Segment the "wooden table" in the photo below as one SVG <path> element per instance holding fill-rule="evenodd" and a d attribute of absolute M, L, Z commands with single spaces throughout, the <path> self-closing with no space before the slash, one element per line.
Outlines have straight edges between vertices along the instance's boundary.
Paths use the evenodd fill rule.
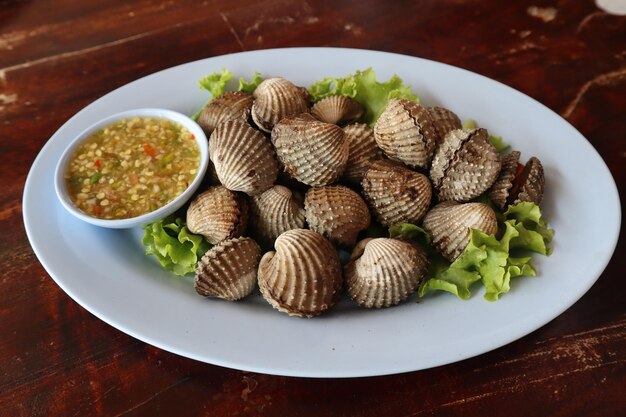
<path fill-rule="evenodd" d="M 395 2 L 354 0 L 338 1 L 269 0 L 161 1 L 0 0 L 0 182 L 3 186 L 0 195 L 0 416 L 180 415 L 245 416 L 392 415 L 623 416 L 626 412 L 626 270 L 624 238 L 618 245 L 616 255 L 592 289 L 570 309 L 540 329 L 514 343 L 478 357 L 433 369 L 393 376 L 356 379 L 310 379 L 270 376 L 227 369 L 190 360 L 145 344 L 101 322 L 74 302 L 55 284 L 37 260 L 25 235 L 21 212 L 22 193 L 30 165 L 50 136 L 71 116 L 98 97 L 139 77 L 185 62 L 237 51 L 293 46 L 337 46 L 383 50 L 427 58 L 469 69 L 514 87 L 550 107 L 580 130 L 607 162 L 622 194 L 626 196 L 626 17 L 601 12 L 591 0 L 533 1 L 499 1 L 428 0 Z"/>

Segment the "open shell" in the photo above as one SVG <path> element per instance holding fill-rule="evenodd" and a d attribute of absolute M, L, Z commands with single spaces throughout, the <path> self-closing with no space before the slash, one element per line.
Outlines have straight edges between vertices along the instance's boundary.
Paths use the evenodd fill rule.
<path fill-rule="evenodd" d="M 383 158 L 383 154 L 376 144 L 373 131 L 367 124 L 356 123 L 344 127 L 345 137 L 349 145 L 349 155 L 347 163 L 342 179 L 351 184 L 360 184 L 366 171 L 372 162 Z"/>
<path fill-rule="evenodd" d="M 274 186 L 258 196 L 253 197 L 250 202 L 250 228 L 251 234 L 257 238 L 264 246 L 272 245 L 274 241 L 278 236 L 286 231 L 293 229 L 304 228 L 305 222 L 305 211 L 303 205 L 302 198 L 298 199 L 289 188 L 279 185 Z"/>
<path fill-rule="evenodd" d="M 463 128 L 460 118 L 455 113 L 448 109 L 441 107 L 432 107 L 428 108 L 437 136 L 438 142 L 440 142 L 450 131 Z"/>
<path fill-rule="evenodd" d="M 311 110 L 311 114 L 317 119 L 326 123 L 337 124 L 344 124 L 356 120 L 362 116 L 364 112 L 363 106 L 355 100 L 347 96 L 339 96 L 330 96 L 321 100 L 314 105 Z"/>
<path fill-rule="evenodd" d="M 498 177 L 492 186 L 488 193 L 488 197 L 492 200 L 495 205 L 501 209 L 505 208 L 507 204 L 507 200 L 514 181 L 518 166 L 519 159 L 521 155 L 519 151 L 513 151 L 502 158 L 502 167 Z"/>
<path fill-rule="evenodd" d="M 356 242 L 359 232 L 369 227 L 371 219 L 368 207 L 359 194 L 345 186 L 337 185 L 309 189 L 306 194 L 304 202 L 305 206 L 306 220 L 310 228 L 326 237 L 339 246 L 352 247 Z"/>
<path fill-rule="evenodd" d="M 224 186 L 230 190 L 244 192 L 250 195 L 258 195 L 273 185 L 278 175 L 278 164 L 270 141 L 260 132 L 243 121 L 235 120 L 229 120 L 219 125 L 209 139 L 209 153 L 219 179 Z"/>
<path fill-rule="evenodd" d="M 347 164 L 349 152 L 349 146 L 343 130 L 338 126 L 318 121 L 309 114 L 305 114 L 294 117 L 283 118 L 272 131 L 271 137 L 279 159 L 287 173 L 297 180 L 310 186 L 321 186 L 333 183 L 341 176 Z"/>
<path fill-rule="evenodd" d="M 222 186 L 212 186 L 202 193 L 196 196 L 189 206 L 186 217 L 188 230 L 193 233 L 203 235 L 209 243 L 216 244 L 225 239 L 241 236 L 245 229 L 248 216 L 248 206 L 243 196 Z"/>
<path fill-rule="evenodd" d="M 259 287 L 264 298 L 276 309 L 293 316 L 306 317 L 316 316 L 326 311 L 339 301 L 340 291 L 342 284 L 342 274 L 340 261 L 337 252 L 331 243 L 321 235 L 313 231 L 304 229 L 294 229 L 281 234 L 275 242 L 275 251 L 267 252 L 261 259 L 258 271 L 258 279 Z"/>
<path fill-rule="evenodd" d="M 528 201 L 540 205 L 543 199 L 545 184 L 544 169 L 539 159 L 535 157 L 531 157 L 526 164 L 523 171 L 520 175 L 519 182 L 519 186 L 517 190 L 513 190 L 509 198 L 510 204 L 517 204 L 521 202 Z"/>
<path fill-rule="evenodd" d="M 405 300 L 416 291 L 428 268 L 428 262 L 425 252 L 422 248 L 401 240 L 386 238 L 364 239 L 356 246 L 352 253 L 351 259 L 344 269 L 346 288 L 350 297 L 361 306 L 369 308 L 381 308 L 393 306 Z"/>
<path fill-rule="evenodd" d="M 244 92 L 226 92 L 209 102 L 202 110 L 198 118 L 198 123 L 202 128 L 208 137 L 220 123 L 229 120 L 238 120 L 245 121 L 249 118 L 252 105 L 254 100 L 252 95 Z"/>
<path fill-rule="evenodd" d="M 285 117 L 292 116 L 309 111 L 309 96 L 306 90 L 294 85 L 293 83 L 283 78 L 276 77 L 266 79 L 258 85 L 253 94 L 255 99 L 251 111 L 252 118 L 256 125 L 262 130 L 266 132 L 270 132 L 276 123 Z"/>
<path fill-rule="evenodd" d="M 495 234 L 498 228 L 495 212 L 487 205 L 480 203 L 460 203 L 452 201 L 446 201 L 435 206 L 424 216 L 423 227 L 432 236 L 432 243 L 444 257 L 452 262 L 461 254 L 470 241 L 470 228 L 479 230 L 489 235 Z"/>
<path fill-rule="evenodd" d="M 379 160 L 373 162 L 365 174 L 362 183 L 364 196 L 377 220 L 384 225 L 389 226 L 402 222 L 418 223 L 427 211 L 430 205 L 432 197 L 432 191 L 430 182 L 426 176 L 411 170 L 399 163 L 387 160 Z"/>
<path fill-rule="evenodd" d="M 437 141 L 437 135 L 428 109 L 410 100 L 396 98 L 390 100 L 374 126 L 375 142 L 390 159 L 400 161 L 412 168 L 428 169 Z"/>
<path fill-rule="evenodd" d="M 200 295 L 220 298 L 233 301 L 244 298 L 252 292 L 257 282 L 257 270 L 261 255 L 260 249 L 256 242 L 250 238 L 245 237 L 225 240 L 207 251 L 197 265 L 195 279 L 195 289 Z"/>
<path fill-rule="evenodd" d="M 438 148 L 433 158 L 430 173 L 430 177 L 437 192 L 440 201 L 452 200 L 462 202 L 468 201 L 478 196 L 488 190 L 498 177 L 502 163 L 501 158 L 494 146 L 489 142 L 487 130 L 483 129 L 457 129 L 448 133 Z"/>

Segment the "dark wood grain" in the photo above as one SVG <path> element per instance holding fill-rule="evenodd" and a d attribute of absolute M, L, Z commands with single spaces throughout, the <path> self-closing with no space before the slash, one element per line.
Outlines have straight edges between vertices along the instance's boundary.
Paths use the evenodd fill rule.
<path fill-rule="evenodd" d="M 69 117 L 102 95 L 139 77 L 185 62 L 231 52 L 287 46 L 337 46 L 384 50 L 432 59 L 469 69 L 519 89 L 562 115 L 586 136 L 608 164 L 622 196 L 626 194 L 626 17 L 610 15 L 597 9 L 592 1 L 466 1 L 460 0 L 382 1 L 304 1 L 300 0 L 226 1 L 107 1 L 49 0 L 35 1 L 0 0 L 0 154 L 3 160 L 0 166 L 0 416 L 175 415 L 247 416 L 392 415 L 623 416 L 626 409 L 626 290 L 623 231 L 615 255 L 599 280 L 581 300 L 546 326 L 511 344 L 481 356 L 434 369 L 386 377 L 351 379 L 308 379 L 270 376 L 232 370 L 193 361 L 144 344 L 98 320 L 69 298 L 49 277 L 31 250 L 22 224 L 21 203 L 24 184 L 30 165 L 46 141 Z M 529 12 L 530 6 L 555 9 L 555 17 Z"/>

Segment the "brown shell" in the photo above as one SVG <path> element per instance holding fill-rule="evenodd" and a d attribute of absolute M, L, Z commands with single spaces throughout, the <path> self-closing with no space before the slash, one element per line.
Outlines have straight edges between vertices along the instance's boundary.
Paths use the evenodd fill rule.
<path fill-rule="evenodd" d="M 393 306 L 405 300 L 416 291 L 428 268 L 428 262 L 426 254 L 422 248 L 401 240 L 386 238 L 364 239 L 353 250 L 350 261 L 344 268 L 344 274 L 347 292 L 350 297 L 361 306 L 369 308 L 381 308 Z"/>
<path fill-rule="evenodd" d="M 495 212 L 487 205 L 480 203 L 460 203 L 452 201 L 448 201 L 437 204 L 424 216 L 423 227 L 432 237 L 432 243 L 442 255 L 452 262 L 463 252 L 470 240 L 470 228 L 479 230 L 489 235 L 495 234 L 498 229 Z"/>
<path fill-rule="evenodd" d="M 258 85 L 253 94 L 255 100 L 252 106 L 251 112 L 252 118 L 256 125 L 262 130 L 266 132 L 270 132 L 276 123 L 285 117 L 292 116 L 309 111 L 309 99 L 308 92 L 304 89 L 283 78 L 277 77 L 265 79 Z"/>
<path fill-rule="evenodd" d="M 498 177 L 501 168 L 502 160 L 496 149 L 489 141 L 487 131 L 483 129 L 457 129 L 448 133 L 435 153 L 429 175 L 440 201 L 452 200 L 462 202 L 468 201 L 478 196 L 488 190 Z"/>
<path fill-rule="evenodd" d="M 511 193 L 509 200 L 513 204 L 517 204 L 521 202 L 528 201 L 535 203 L 536 205 L 540 205 L 543 199 L 545 183 L 544 169 L 539 159 L 535 157 L 531 157 L 526 164 L 523 171 L 520 175 L 519 181 L 520 185 L 518 189 Z"/>
<path fill-rule="evenodd" d="M 225 240 L 207 251 L 198 263 L 195 278 L 195 288 L 198 294 L 205 296 L 215 297 L 233 301 L 244 298 L 252 292 L 257 282 L 257 270 L 261 255 L 260 249 L 256 242 L 250 238 L 244 237 Z"/>
<path fill-rule="evenodd" d="M 219 178 L 215 169 L 215 166 L 212 161 L 209 160 L 209 162 L 207 172 L 206 176 L 207 175 L 209 182 L 209 184 L 214 185 L 221 185 Z"/>
<path fill-rule="evenodd" d="M 287 173 L 297 180 L 310 186 L 319 186 L 328 185 L 337 181 L 345 169 L 348 160 L 349 146 L 343 130 L 338 126 L 318 121 L 309 114 L 305 114 L 294 117 L 283 118 L 274 128 L 271 135 L 279 159 Z"/>
<path fill-rule="evenodd" d="M 400 161 L 412 168 L 428 169 L 437 141 L 437 134 L 428 109 L 410 100 L 396 98 L 390 100 L 374 126 L 374 133 L 376 142 L 380 149 L 391 159 Z"/>
<path fill-rule="evenodd" d="M 188 230 L 193 233 L 203 235 L 209 243 L 216 244 L 225 239 L 241 236 L 245 229 L 248 216 L 248 206 L 243 196 L 222 186 L 212 186 L 202 193 L 196 196 L 189 206 L 186 217 Z"/>
<path fill-rule="evenodd" d="M 492 200 L 495 205 L 501 209 L 505 208 L 507 204 L 507 200 L 514 181 L 520 156 L 521 155 L 519 151 L 513 151 L 502 158 L 502 167 L 498 177 L 488 192 L 488 197 Z"/>
<path fill-rule="evenodd" d="M 426 176 L 411 170 L 399 163 L 387 160 L 379 160 L 373 162 L 365 174 L 362 183 L 364 196 L 377 220 L 384 225 L 389 226 L 402 222 L 418 223 L 427 211 L 430 205 L 432 197 L 432 191 L 430 182 Z"/>
<path fill-rule="evenodd" d="M 250 201 L 250 230 L 252 235 L 265 245 L 273 245 L 274 240 L 281 234 L 288 230 L 302 228 L 305 226 L 305 211 L 303 205 L 302 198 L 298 199 L 289 188 L 279 185 L 274 186 L 258 196 L 253 197 Z"/>
<path fill-rule="evenodd" d="M 434 127 L 437 133 L 438 141 L 441 141 L 450 131 L 463 128 L 460 118 L 455 113 L 448 109 L 441 107 L 432 107 L 428 108 Z"/>
<path fill-rule="evenodd" d="M 250 195 L 257 195 L 271 187 L 278 176 L 278 164 L 270 141 L 260 132 L 245 122 L 236 120 L 229 120 L 219 125 L 209 139 L 209 154 L 221 184 L 231 190 L 244 192 Z"/>
<path fill-rule="evenodd" d="M 306 219 L 310 229 L 316 231 L 340 246 L 351 247 L 356 243 L 357 235 L 363 230 L 369 227 L 371 219 L 368 207 L 359 194 L 345 186 L 337 185 L 309 189 L 304 200 Z"/>
<path fill-rule="evenodd" d="M 355 100 L 347 96 L 329 96 L 314 104 L 311 110 L 311 114 L 317 119 L 326 123 L 337 124 L 343 124 L 359 119 L 364 113 L 364 109 L 362 105 Z"/>
<path fill-rule="evenodd" d="M 238 120 L 245 121 L 249 118 L 252 105 L 254 100 L 252 95 L 244 92 L 226 92 L 209 102 L 202 110 L 197 121 L 208 136 L 212 133 L 219 124 L 228 120 Z"/>
<path fill-rule="evenodd" d="M 366 171 L 372 162 L 383 158 L 383 154 L 376 144 L 374 137 L 373 129 L 365 124 L 356 123 L 344 127 L 345 137 L 349 145 L 349 155 L 347 163 L 342 179 L 351 184 L 360 184 Z"/>
<path fill-rule="evenodd" d="M 258 279 L 259 287 L 264 298 L 276 309 L 293 316 L 306 317 L 311 317 L 319 315 L 335 305 L 339 300 L 342 283 L 342 274 L 340 261 L 337 252 L 331 243 L 321 235 L 314 231 L 303 229 L 294 229 L 281 234 L 275 242 L 275 251 L 267 252 L 261 259 L 258 271 Z"/>

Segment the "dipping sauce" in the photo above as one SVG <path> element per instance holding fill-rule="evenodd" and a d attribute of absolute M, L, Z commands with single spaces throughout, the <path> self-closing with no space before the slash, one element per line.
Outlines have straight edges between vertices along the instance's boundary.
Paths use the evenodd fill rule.
<path fill-rule="evenodd" d="M 99 130 L 79 145 L 69 161 L 65 174 L 67 189 L 73 203 L 81 210 L 91 216 L 103 219 L 120 219 L 131 218 L 151 212 L 165 205 L 184 192 L 197 175 L 200 162 L 200 150 L 194 136 L 180 124 L 164 118 L 150 117 L 135 117 L 121 120 Z"/>

